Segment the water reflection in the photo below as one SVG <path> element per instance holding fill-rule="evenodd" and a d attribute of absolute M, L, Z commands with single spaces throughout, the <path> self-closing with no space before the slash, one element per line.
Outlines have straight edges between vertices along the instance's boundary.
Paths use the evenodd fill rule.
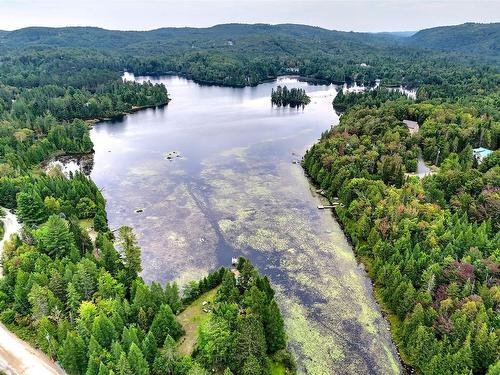
<path fill-rule="evenodd" d="M 330 213 L 316 210 L 318 199 L 298 164 L 293 164 L 326 128 L 339 122 L 331 103 L 338 89 L 332 85 L 312 85 L 287 76 L 255 87 L 239 89 L 199 85 L 180 77 L 164 77 L 155 80 L 165 83 L 173 99 L 165 108 L 144 110 L 114 121 L 102 122 L 94 127 L 91 136 L 95 146 L 95 166 L 91 177 L 104 189 L 111 228 L 125 223 L 134 227 L 143 250 L 143 276 L 147 281 L 176 279 L 181 283 L 205 274 L 210 269 L 229 264 L 232 256 L 244 255 L 250 258 L 264 274 L 269 275 L 278 292 L 278 301 L 284 312 L 292 347 L 299 359 L 301 371 L 313 374 L 338 373 L 398 373 L 400 367 L 384 321 L 371 293 L 371 287 L 364 272 L 357 264 L 346 238 Z M 271 88 L 284 84 L 305 89 L 311 97 L 311 103 L 303 109 L 277 108 L 270 105 Z M 175 150 L 183 157 L 166 160 L 165 155 Z M 143 76 L 139 81 L 154 79 Z"/>

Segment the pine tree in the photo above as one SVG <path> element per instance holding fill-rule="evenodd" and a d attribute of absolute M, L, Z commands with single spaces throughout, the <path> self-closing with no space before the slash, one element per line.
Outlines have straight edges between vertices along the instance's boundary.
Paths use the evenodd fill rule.
<path fill-rule="evenodd" d="M 117 375 L 135 375 L 129 364 L 126 354 L 122 352 L 119 359 L 117 367 Z"/>
<path fill-rule="evenodd" d="M 286 348 L 286 339 L 285 335 L 284 322 L 281 313 L 277 304 L 275 300 L 273 299 L 267 309 L 264 320 L 264 325 L 268 350 L 271 354 L 279 350 Z"/>
<path fill-rule="evenodd" d="M 225 270 L 222 280 L 221 285 L 217 292 L 216 301 L 221 302 L 223 301 L 229 303 L 238 302 L 239 296 L 239 292 L 236 287 L 235 280 L 233 273 L 227 270 Z"/>
<path fill-rule="evenodd" d="M 148 364 L 143 355 L 143 354 L 139 348 L 135 343 L 132 343 L 129 350 L 128 358 L 128 362 L 132 371 L 136 375 L 149 375 L 149 371 Z"/>
<path fill-rule="evenodd" d="M 260 321 L 254 316 L 250 315 L 239 320 L 237 330 L 238 338 L 236 343 L 236 347 L 234 357 L 235 362 L 231 363 L 233 370 L 236 368 L 242 368 L 248 358 L 252 355 L 259 361 L 263 361 L 266 357 L 267 348 L 266 347 L 266 341 L 263 327 Z"/>
<path fill-rule="evenodd" d="M 123 351 L 123 349 L 119 341 L 113 341 L 110 352 L 111 354 L 112 361 L 116 364 L 118 364 L 119 360 L 120 360 L 121 354 Z"/>
<path fill-rule="evenodd" d="M 58 357 L 61 364 L 68 374 L 73 375 L 77 375 L 84 374 L 86 370 L 87 364 L 86 353 L 86 349 L 84 341 L 78 336 L 73 332 L 69 332 L 62 346 L 61 351 Z"/>
<path fill-rule="evenodd" d="M 123 348 L 127 351 L 128 351 L 132 343 L 134 343 L 139 346 L 139 341 L 137 333 L 137 328 L 131 326 L 129 327 L 124 327 L 123 329 L 122 338 L 122 342 Z"/>
<path fill-rule="evenodd" d="M 264 292 L 260 291 L 256 285 L 253 285 L 250 289 L 245 292 L 243 300 L 244 304 L 252 309 L 252 312 L 262 317 L 266 308 L 266 296 Z"/>
<path fill-rule="evenodd" d="M 92 327 L 92 334 L 103 348 L 109 349 L 113 340 L 114 340 L 116 334 L 114 325 L 108 317 L 103 314 L 101 314 L 95 318 Z"/>
<path fill-rule="evenodd" d="M 169 306 L 163 303 L 155 317 L 151 326 L 151 331 L 156 339 L 158 346 L 162 344 L 167 336 L 167 335 L 171 335 L 174 339 L 178 339 L 184 332 L 182 326 L 177 322 L 173 313 Z"/>
<path fill-rule="evenodd" d="M 252 354 L 251 353 L 245 361 L 242 369 L 241 372 L 242 375 L 258 375 L 262 374 L 262 369 L 261 365 L 254 355 Z"/>
<path fill-rule="evenodd" d="M 71 313 L 75 313 L 77 312 L 80 305 L 81 299 L 82 298 L 72 282 L 68 283 L 67 292 L 67 307 L 70 312 Z"/>
<path fill-rule="evenodd" d="M 75 240 L 76 246 L 82 256 L 87 252 L 91 252 L 93 249 L 93 245 L 91 240 L 87 232 L 80 226 L 79 222 L 75 218 L 71 218 L 69 222 L 69 229 Z"/>
<path fill-rule="evenodd" d="M 96 355 L 90 355 L 87 366 L 87 371 L 86 369 L 85 375 L 98 375 L 99 369 L 99 362 Z"/>
<path fill-rule="evenodd" d="M 165 289 L 166 302 L 171 308 L 174 313 L 178 313 L 182 305 L 179 294 L 179 289 L 177 284 L 174 280 L 174 282 L 166 284 Z"/>
<path fill-rule="evenodd" d="M 99 368 L 98 375 L 109 375 L 109 370 L 106 365 L 104 365 L 101 361 Z"/>
<path fill-rule="evenodd" d="M 22 192 L 18 194 L 17 199 L 17 213 L 20 219 L 24 222 L 29 225 L 41 224 L 46 220 L 48 215 L 46 209 L 42 200 L 39 194 L 33 191 L 29 192 Z"/>
<path fill-rule="evenodd" d="M 113 275 L 115 276 L 120 264 L 120 259 L 119 254 L 114 247 L 112 242 L 105 236 L 98 236 L 100 241 L 101 245 L 100 249 L 101 261 L 105 269 Z"/>
<path fill-rule="evenodd" d="M 118 239 L 122 253 L 124 254 L 124 268 L 126 273 L 126 277 L 129 285 L 137 278 L 138 273 L 142 271 L 141 262 L 141 248 L 137 245 L 137 241 L 131 227 L 126 226 L 122 226 L 119 230 Z"/>
<path fill-rule="evenodd" d="M 100 208 L 98 208 L 94 217 L 94 229 L 99 232 L 103 233 L 108 231 L 109 230 L 106 218 L 106 215 L 104 210 Z"/>
<path fill-rule="evenodd" d="M 152 332 L 150 330 L 146 336 L 143 341 L 142 344 L 142 351 L 146 360 L 149 364 L 151 366 L 152 366 L 154 361 L 157 354 L 158 349 L 157 345 L 156 340 Z"/>
<path fill-rule="evenodd" d="M 39 243 L 40 250 L 46 253 L 52 258 L 68 256 L 74 247 L 74 239 L 67 226 L 66 221 L 55 215 L 51 215 L 44 227 L 35 232 L 35 236 Z"/>

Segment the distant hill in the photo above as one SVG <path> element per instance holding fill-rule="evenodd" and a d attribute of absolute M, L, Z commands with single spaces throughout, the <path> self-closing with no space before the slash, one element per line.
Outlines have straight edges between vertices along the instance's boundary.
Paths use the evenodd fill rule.
<path fill-rule="evenodd" d="M 410 87 L 437 82 L 442 78 L 436 71 L 450 71 L 450 64 L 483 65 L 490 67 L 500 61 L 498 30 L 499 24 L 480 25 L 470 24 L 419 31 L 414 36 L 407 36 L 403 33 L 363 33 L 338 31 L 298 24 L 239 24 L 233 23 L 204 28 L 164 28 L 147 31 L 124 31 L 108 30 L 95 27 L 66 27 L 62 28 L 30 27 L 0 34 L 0 78 L 5 82 L 35 85 L 47 82 L 68 82 L 67 74 L 90 66 L 104 70 L 115 76 L 125 69 L 140 75 L 153 75 L 169 73 L 181 74 L 201 82 L 238 86 L 253 85 L 278 75 L 298 71 L 302 75 L 337 83 L 355 81 L 373 85 L 377 79 L 383 79 L 386 85 L 405 85 Z M 20 65 L 31 71 L 29 77 L 43 77 L 42 81 L 27 82 L 25 75 L 18 72 Z M 436 78 L 424 78 L 431 68 Z M 466 72 L 460 67 L 455 67 L 457 72 Z M 46 76 L 39 72 L 50 72 Z M 75 84 L 82 84 L 81 78 Z"/>
<path fill-rule="evenodd" d="M 321 48 L 334 47 L 346 43 L 378 44 L 388 40 L 387 36 L 374 34 L 333 31 L 311 26 L 290 24 L 275 25 L 261 24 L 223 24 L 207 28 L 164 28 L 148 31 L 119 31 L 109 30 L 93 27 L 66 27 L 62 28 L 30 27 L 0 34 L 0 44 L 10 48 L 19 48 L 33 46 L 39 47 L 43 46 L 60 47 L 107 48 L 127 50 L 140 48 L 153 49 L 162 47 L 189 48 L 207 47 L 212 48 L 224 47 L 239 42 L 244 45 L 257 44 L 266 44 L 271 40 L 281 42 L 286 42 L 291 46 L 298 43 L 305 43 L 309 45 L 311 41 L 321 44 Z"/>
<path fill-rule="evenodd" d="M 148 31 L 122 31 L 108 30 L 95 27 L 66 27 L 62 28 L 30 27 L 8 32 L 0 30 L 0 46 L 10 49 L 29 47 L 63 47 L 109 49 L 133 52 L 178 52 L 202 48 L 259 52 L 277 51 L 281 49 L 287 54 L 305 53 L 309 50 L 327 52 L 358 49 L 359 51 L 374 47 L 391 48 L 398 45 L 471 54 L 484 54 L 490 56 L 498 56 L 500 51 L 500 23 L 484 24 L 469 23 L 456 26 L 439 27 L 418 31 L 370 33 L 346 32 L 325 29 L 306 25 L 288 24 L 273 25 L 265 24 L 234 24 L 217 25 L 209 28 L 164 28 Z"/>
<path fill-rule="evenodd" d="M 452 26 L 437 27 L 419 31 L 408 39 L 409 45 L 430 49 L 448 51 L 454 51 L 469 54 L 486 54 L 492 56 L 498 56 L 500 52 L 500 23 L 481 24 L 473 23 L 467 23 L 462 25 Z"/>

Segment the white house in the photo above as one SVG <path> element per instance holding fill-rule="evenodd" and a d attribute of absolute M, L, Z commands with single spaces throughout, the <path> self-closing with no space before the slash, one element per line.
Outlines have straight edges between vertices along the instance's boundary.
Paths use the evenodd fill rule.
<path fill-rule="evenodd" d="M 494 152 L 492 150 L 481 147 L 473 149 L 473 155 L 479 164 L 480 163 L 487 157 Z"/>

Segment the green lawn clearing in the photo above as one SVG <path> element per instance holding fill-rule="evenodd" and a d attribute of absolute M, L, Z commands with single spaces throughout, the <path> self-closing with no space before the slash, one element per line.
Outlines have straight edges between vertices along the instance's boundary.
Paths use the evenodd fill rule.
<path fill-rule="evenodd" d="M 215 288 L 202 295 L 188 306 L 186 309 L 177 316 L 177 320 L 181 323 L 186 333 L 180 340 L 177 350 L 179 355 L 190 355 L 192 352 L 196 344 L 198 331 L 198 327 L 209 319 L 211 312 L 204 312 L 202 308 L 209 308 L 213 303 L 218 288 Z M 203 306 L 204 301 L 210 302 L 210 305 Z"/>

